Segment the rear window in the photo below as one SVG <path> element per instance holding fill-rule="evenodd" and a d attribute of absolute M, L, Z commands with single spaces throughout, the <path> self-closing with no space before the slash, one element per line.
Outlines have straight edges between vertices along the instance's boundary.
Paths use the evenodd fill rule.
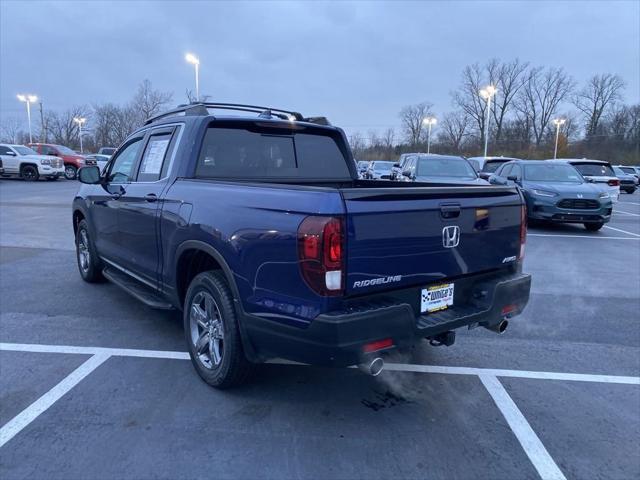
<path fill-rule="evenodd" d="M 620 167 L 620 171 L 621 169 L 624 173 L 631 174 L 636 174 L 635 170 L 631 167 Z"/>
<path fill-rule="evenodd" d="M 391 170 L 393 166 L 393 162 L 376 162 L 374 165 L 374 170 L 379 171 L 389 171 Z"/>
<path fill-rule="evenodd" d="M 476 172 L 466 160 L 460 157 L 443 157 L 441 158 L 420 158 L 417 164 L 416 175 L 422 177 L 456 177 L 470 179 L 478 178 Z"/>
<path fill-rule="evenodd" d="M 615 176 L 614 172 L 611 166 L 606 164 L 584 163 L 575 163 L 571 164 L 583 175 L 590 176 Z"/>
<path fill-rule="evenodd" d="M 346 160 L 335 139 L 323 132 L 317 133 L 306 133 L 280 129 L 266 129 L 215 127 L 210 127 L 205 136 L 196 171 L 196 177 L 215 178 L 256 179 L 266 178 L 293 179 L 351 180 Z"/>
<path fill-rule="evenodd" d="M 500 165 L 507 162 L 508 160 L 501 161 L 499 160 L 495 160 L 493 161 L 487 161 L 484 165 L 482 171 L 486 173 L 494 173 Z"/>

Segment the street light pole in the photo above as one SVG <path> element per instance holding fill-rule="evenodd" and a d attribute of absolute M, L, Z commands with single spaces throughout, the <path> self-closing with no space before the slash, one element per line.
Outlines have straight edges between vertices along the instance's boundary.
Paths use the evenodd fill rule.
<path fill-rule="evenodd" d="M 18 94 L 17 97 L 19 101 L 26 103 L 27 113 L 28 118 L 29 140 L 30 143 L 33 143 L 32 134 L 31 121 L 30 108 L 30 104 L 36 102 L 38 98 L 36 95 L 28 94 Z"/>
<path fill-rule="evenodd" d="M 497 92 L 497 88 L 491 85 L 489 85 L 480 91 L 480 96 L 487 101 L 487 106 L 485 118 L 485 136 L 484 153 L 484 157 L 487 157 L 488 145 L 489 129 L 490 119 L 491 99 Z"/>
<path fill-rule="evenodd" d="M 82 117 L 76 117 L 72 120 L 79 125 L 79 130 L 80 150 L 81 155 L 83 153 L 83 149 L 82 130 L 82 125 L 86 122 L 86 118 Z"/>
<path fill-rule="evenodd" d="M 554 155 L 554 159 L 558 158 L 557 157 L 557 154 L 559 137 L 559 133 L 561 125 L 563 125 L 566 121 L 566 119 L 562 119 L 558 118 L 560 119 L 554 119 L 553 122 L 556 126 L 556 135 L 555 142 Z"/>
<path fill-rule="evenodd" d="M 189 53 L 185 55 L 185 60 L 189 63 L 193 64 L 195 68 L 195 79 L 196 97 L 196 101 L 199 101 L 200 96 L 199 95 L 199 65 L 200 63 L 199 58 L 193 54 Z"/>
<path fill-rule="evenodd" d="M 438 120 L 434 117 L 426 117 L 423 121 L 428 127 L 428 135 L 427 154 L 431 153 L 430 152 L 430 143 L 431 132 L 432 126 L 436 124 Z"/>

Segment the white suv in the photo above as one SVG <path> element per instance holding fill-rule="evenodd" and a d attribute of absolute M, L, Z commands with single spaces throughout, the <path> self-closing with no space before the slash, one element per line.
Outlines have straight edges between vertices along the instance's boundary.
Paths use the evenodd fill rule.
<path fill-rule="evenodd" d="M 64 163 L 62 159 L 55 156 L 41 155 L 28 147 L 20 145 L 0 144 L 0 158 L 3 170 L 2 176 L 18 175 L 25 180 L 30 181 L 37 181 L 41 176 L 49 180 L 57 180 L 57 178 L 64 175 Z"/>

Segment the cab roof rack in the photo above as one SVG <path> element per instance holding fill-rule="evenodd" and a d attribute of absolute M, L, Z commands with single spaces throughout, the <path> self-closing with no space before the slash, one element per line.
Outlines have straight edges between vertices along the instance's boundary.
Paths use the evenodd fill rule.
<path fill-rule="evenodd" d="M 292 121 L 301 121 L 323 125 L 330 125 L 329 121 L 324 117 L 304 117 L 298 112 L 291 111 L 270 107 L 265 107 L 253 105 L 226 103 L 202 102 L 192 102 L 194 103 L 180 105 L 176 108 L 151 117 L 144 122 L 145 126 L 166 117 L 182 114 L 186 116 L 204 116 L 209 115 L 208 109 L 218 109 L 257 113 L 260 118 L 266 118 L 270 119 L 274 117 L 281 119 Z"/>

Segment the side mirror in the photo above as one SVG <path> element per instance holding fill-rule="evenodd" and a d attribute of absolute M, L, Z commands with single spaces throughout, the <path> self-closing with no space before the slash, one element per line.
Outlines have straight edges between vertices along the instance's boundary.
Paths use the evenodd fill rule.
<path fill-rule="evenodd" d="M 11 156 L 15 156 L 13 157 L 17 156 L 16 153 L 10 150 L 4 155 Z"/>
<path fill-rule="evenodd" d="M 507 178 L 507 180 L 514 182 L 518 184 L 520 184 L 520 181 L 517 176 L 513 175 L 509 175 Z"/>
<path fill-rule="evenodd" d="M 81 168 L 78 172 L 78 178 L 81 183 L 88 184 L 100 184 L 100 170 L 98 166 L 86 166 Z"/>
<path fill-rule="evenodd" d="M 490 178 L 491 174 L 486 172 L 481 172 L 483 171 L 479 172 L 478 171 L 478 175 L 481 179 L 488 180 Z"/>
<path fill-rule="evenodd" d="M 397 162 L 393 164 L 393 167 L 396 168 L 400 168 L 400 163 Z"/>
<path fill-rule="evenodd" d="M 411 176 L 411 171 L 409 170 L 404 170 L 402 173 L 403 176 L 408 177 L 410 178 Z"/>
<path fill-rule="evenodd" d="M 593 178 L 589 177 L 585 177 L 585 181 L 588 183 L 595 183 L 595 180 Z"/>

